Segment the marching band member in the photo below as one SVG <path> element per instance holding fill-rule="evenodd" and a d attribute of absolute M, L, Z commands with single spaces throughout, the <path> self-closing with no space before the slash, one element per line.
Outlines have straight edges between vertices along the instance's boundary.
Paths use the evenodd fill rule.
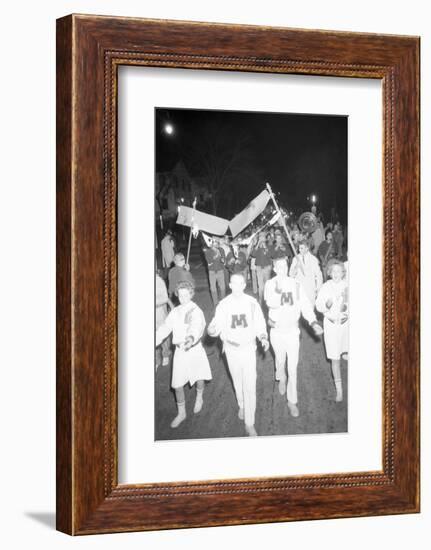
<path fill-rule="evenodd" d="M 238 273 L 242 273 L 246 282 L 247 280 L 247 257 L 245 252 L 237 245 L 232 245 L 232 249 L 228 255 L 226 259 L 226 264 L 231 275 Z"/>
<path fill-rule="evenodd" d="M 212 238 L 210 246 L 203 251 L 207 262 L 209 282 L 211 295 L 214 306 L 216 306 L 219 300 L 217 286 L 220 293 L 220 299 L 224 298 L 226 293 L 224 268 L 225 260 L 224 251 L 218 247 L 218 241 L 215 237 Z"/>
<path fill-rule="evenodd" d="M 323 275 L 326 280 L 328 262 L 335 257 L 336 253 L 333 241 L 333 234 L 331 229 L 327 229 L 325 232 L 325 240 L 321 243 L 317 252 L 317 255 L 320 261 Z"/>
<path fill-rule="evenodd" d="M 301 283 L 313 308 L 314 308 L 315 300 L 318 292 L 323 283 L 323 279 L 318 260 L 309 250 L 309 244 L 307 240 L 299 242 L 299 252 L 298 256 L 293 258 L 290 270 L 289 275 Z M 299 259 L 301 267 L 297 264 Z"/>
<path fill-rule="evenodd" d="M 275 240 L 273 245 L 270 249 L 270 255 L 273 260 L 280 258 L 286 258 L 289 262 L 292 254 L 289 246 L 285 241 L 280 231 L 275 232 Z"/>
<path fill-rule="evenodd" d="M 257 283 L 258 293 L 260 304 L 263 301 L 264 289 L 266 283 L 269 279 L 272 271 L 272 265 L 271 254 L 267 244 L 267 239 L 265 233 L 261 233 L 259 236 L 258 243 L 252 253 L 256 269 Z"/>
<path fill-rule="evenodd" d="M 224 257 L 225 259 L 224 268 L 225 288 L 227 288 L 229 283 L 229 271 L 227 267 L 226 262 L 228 256 L 231 250 L 229 242 L 229 238 L 228 235 L 224 235 L 224 236 L 220 238 L 220 248 L 224 253 Z"/>

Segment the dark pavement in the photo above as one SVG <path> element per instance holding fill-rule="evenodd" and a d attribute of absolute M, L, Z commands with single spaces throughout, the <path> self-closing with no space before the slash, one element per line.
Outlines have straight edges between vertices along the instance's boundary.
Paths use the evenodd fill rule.
<path fill-rule="evenodd" d="M 305 327 L 301 327 L 301 339 L 298 370 L 298 406 L 300 414 L 298 418 L 294 418 L 289 414 L 286 397 L 280 395 L 274 377 L 274 361 L 271 348 L 264 355 L 258 345 L 257 353 L 257 402 L 255 427 L 259 436 L 269 435 L 333 433 L 347 432 L 347 362 L 342 360 L 341 365 L 344 399 L 340 404 L 335 402 L 335 390 L 332 378 L 330 364 L 325 355 L 323 339 L 312 336 Z M 203 342 L 209 358 L 213 379 L 205 385 L 204 404 L 201 412 L 195 415 L 193 411 L 196 389 L 185 386 L 187 418 L 180 426 L 174 429 L 170 428 L 170 423 L 177 413 L 174 393 L 170 386 L 171 374 L 171 365 L 159 368 L 156 374 L 155 403 L 155 440 L 213 438 L 246 436 L 244 424 L 237 416 L 238 408 L 232 383 L 219 339 L 215 339 L 205 336 Z M 200 252 L 200 247 L 196 241 L 193 245 L 190 259 L 191 271 L 196 281 L 195 301 L 204 312 L 207 323 L 211 320 L 214 312 L 208 286 L 207 275 Z M 246 292 L 252 294 L 250 283 Z"/>

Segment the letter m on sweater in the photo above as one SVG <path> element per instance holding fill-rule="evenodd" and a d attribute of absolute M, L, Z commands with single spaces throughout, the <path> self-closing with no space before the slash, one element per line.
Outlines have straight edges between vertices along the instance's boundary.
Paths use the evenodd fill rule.
<path fill-rule="evenodd" d="M 242 314 L 238 315 L 232 315 L 231 328 L 235 328 L 239 326 L 243 326 L 244 328 L 248 327 L 248 325 L 245 314 Z"/>
<path fill-rule="evenodd" d="M 292 305 L 293 305 L 293 299 L 292 292 L 283 292 L 281 298 L 281 305 L 287 304 Z"/>

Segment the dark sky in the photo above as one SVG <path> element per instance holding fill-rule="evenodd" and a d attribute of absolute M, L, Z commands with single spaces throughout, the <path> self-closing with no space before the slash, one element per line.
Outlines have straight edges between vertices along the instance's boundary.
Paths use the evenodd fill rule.
<path fill-rule="evenodd" d="M 342 221 L 347 222 L 347 117 L 343 116 L 229 111 L 216 111 L 158 108 L 156 112 L 156 170 L 165 170 L 172 166 L 178 158 L 184 157 L 184 150 L 202 139 L 203 127 L 208 134 L 208 128 L 216 127 L 226 130 L 226 141 L 231 144 L 241 137 L 246 138 L 247 160 L 256 177 L 246 179 L 238 188 L 243 206 L 263 189 L 266 181 L 270 183 L 274 191 L 278 193 L 283 206 L 300 212 L 311 209 L 306 197 L 316 193 L 318 200 L 318 207 L 328 218 L 330 209 L 335 205 Z M 169 136 L 163 132 L 163 127 L 168 121 L 175 129 L 175 135 Z M 222 203 L 216 213 L 221 216 L 233 214 L 223 211 Z"/>

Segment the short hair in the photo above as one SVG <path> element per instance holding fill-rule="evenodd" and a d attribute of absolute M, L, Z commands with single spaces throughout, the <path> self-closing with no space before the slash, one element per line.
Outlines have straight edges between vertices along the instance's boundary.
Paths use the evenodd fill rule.
<path fill-rule="evenodd" d="M 194 285 L 189 281 L 181 281 L 176 285 L 175 290 L 175 294 L 178 298 L 179 290 L 184 289 L 188 290 L 190 294 L 190 295 L 192 299 L 195 293 Z"/>
<path fill-rule="evenodd" d="M 287 266 L 287 257 L 283 257 L 278 257 L 273 259 L 273 267 L 275 267 L 277 263 L 284 262 Z"/>
<path fill-rule="evenodd" d="M 325 239 L 330 232 L 332 235 L 333 231 L 333 230 L 329 228 L 325 231 Z"/>
<path fill-rule="evenodd" d="M 301 245 L 305 245 L 309 248 L 310 246 L 308 238 L 308 235 L 303 233 L 300 233 L 298 236 L 298 247 Z"/>
<path fill-rule="evenodd" d="M 237 273 L 232 273 L 230 280 L 232 280 L 233 277 L 238 277 L 238 276 L 242 278 L 244 283 L 246 283 L 246 278 L 243 272 L 235 272 Z"/>
<path fill-rule="evenodd" d="M 184 254 L 180 252 L 179 252 L 174 255 L 174 263 L 175 261 L 175 260 L 180 259 L 180 258 L 185 259 Z"/>
<path fill-rule="evenodd" d="M 332 259 L 328 261 L 328 263 L 326 267 L 326 272 L 328 277 L 331 277 L 333 267 L 337 265 L 341 267 L 343 271 L 344 276 L 346 271 L 346 270 L 343 262 L 335 258 L 332 258 Z"/>

